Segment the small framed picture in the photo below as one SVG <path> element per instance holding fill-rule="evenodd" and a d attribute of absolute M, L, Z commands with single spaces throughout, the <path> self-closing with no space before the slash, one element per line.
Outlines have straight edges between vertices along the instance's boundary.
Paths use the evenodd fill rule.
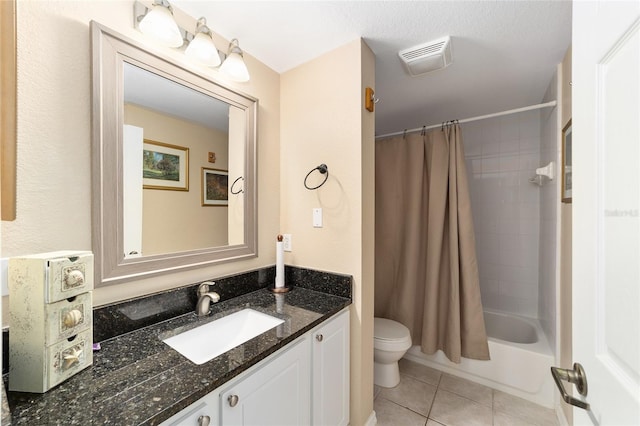
<path fill-rule="evenodd" d="M 153 189 L 189 191 L 188 166 L 189 149 L 188 148 L 145 139 L 143 146 L 143 189 Z"/>
<path fill-rule="evenodd" d="M 572 128 L 571 119 L 562 130 L 562 202 L 567 203 L 572 203 Z"/>
<path fill-rule="evenodd" d="M 228 206 L 228 171 L 202 167 L 202 194 L 201 198 L 202 202 L 202 206 Z"/>

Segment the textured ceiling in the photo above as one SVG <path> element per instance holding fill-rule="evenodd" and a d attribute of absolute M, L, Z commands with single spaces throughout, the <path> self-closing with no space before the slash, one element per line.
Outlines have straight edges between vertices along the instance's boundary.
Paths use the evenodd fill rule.
<path fill-rule="evenodd" d="M 571 1 L 317 1 L 222 1 L 172 0 L 173 4 L 195 18 L 205 16 L 210 27 L 227 39 L 238 38 L 244 50 L 278 72 L 284 72 L 361 36 L 376 54 L 376 96 L 381 99 L 376 108 L 376 134 L 382 134 L 458 118 L 459 119 L 540 103 L 557 65 L 562 59 L 571 39 Z M 446 68 L 416 77 L 407 74 L 397 55 L 397 51 L 447 35 L 452 37 L 453 64 Z"/>

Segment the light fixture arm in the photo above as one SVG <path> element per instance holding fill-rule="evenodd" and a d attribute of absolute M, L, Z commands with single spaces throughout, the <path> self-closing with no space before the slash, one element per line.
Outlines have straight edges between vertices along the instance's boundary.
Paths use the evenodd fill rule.
<path fill-rule="evenodd" d="M 197 20 L 196 25 L 196 29 L 194 35 L 199 33 L 203 33 L 212 36 L 212 33 L 209 27 L 207 26 L 205 17 L 201 17 Z"/>
<path fill-rule="evenodd" d="M 232 53 L 236 53 L 243 57 L 243 52 L 239 45 L 239 42 L 237 38 L 233 38 L 235 39 L 232 39 L 229 45 L 227 56 L 231 54 Z"/>

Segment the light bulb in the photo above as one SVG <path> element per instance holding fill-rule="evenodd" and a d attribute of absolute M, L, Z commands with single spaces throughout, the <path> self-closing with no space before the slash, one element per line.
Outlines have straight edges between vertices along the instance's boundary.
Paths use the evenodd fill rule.
<path fill-rule="evenodd" d="M 169 47 L 180 47 L 183 43 L 183 39 L 180 31 L 169 8 L 157 3 L 144 17 L 139 24 L 139 28 L 142 33 L 152 38 L 162 45 Z"/>
<path fill-rule="evenodd" d="M 198 32 L 194 38 L 186 48 L 185 55 L 202 64 L 211 67 L 215 67 L 219 66 L 221 62 L 220 57 L 211 37 L 211 36 L 203 32 Z"/>
<path fill-rule="evenodd" d="M 233 39 L 230 44 L 229 48 L 229 52 L 225 60 L 220 68 L 220 72 L 228 78 L 237 82 L 247 82 L 250 78 L 248 70 L 242 56 L 242 51 L 239 46 L 237 39 Z"/>

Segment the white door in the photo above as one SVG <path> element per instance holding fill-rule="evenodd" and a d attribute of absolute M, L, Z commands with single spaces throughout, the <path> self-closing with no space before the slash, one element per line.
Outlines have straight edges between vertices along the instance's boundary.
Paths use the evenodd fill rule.
<path fill-rule="evenodd" d="M 313 333 L 312 346 L 312 425 L 317 426 L 343 426 L 349 423 L 350 372 L 349 367 L 349 330 L 349 311 L 347 310 L 323 325 Z"/>
<path fill-rule="evenodd" d="M 640 0 L 617 2 L 602 0 L 598 1 L 577 1 L 573 3 L 573 74 L 572 79 L 573 103 L 573 359 L 585 368 L 588 386 L 586 397 L 576 395 L 591 406 L 588 410 L 573 408 L 575 425 L 640 425 L 640 69 Z"/>
<path fill-rule="evenodd" d="M 142 232 L 143 210 L 143 177 L 142 173 L 143 155 L 143 128 L 130 125 L 124 125 L 123 132 L 123 218 L 124 235 L 123 237 L 124 255 L 125 259 L 142 256 Z"/>
<path fill-rule="evenodd" d="M 220 420 L 222 425 L 231 426 L 301 426 L 310 424 L 310 383 L 311 379 L 310 366 L 310 350 L 308 337 L 304 337 L 287 350 L 240 381 L 229 386 L 220 393 Z"/>

